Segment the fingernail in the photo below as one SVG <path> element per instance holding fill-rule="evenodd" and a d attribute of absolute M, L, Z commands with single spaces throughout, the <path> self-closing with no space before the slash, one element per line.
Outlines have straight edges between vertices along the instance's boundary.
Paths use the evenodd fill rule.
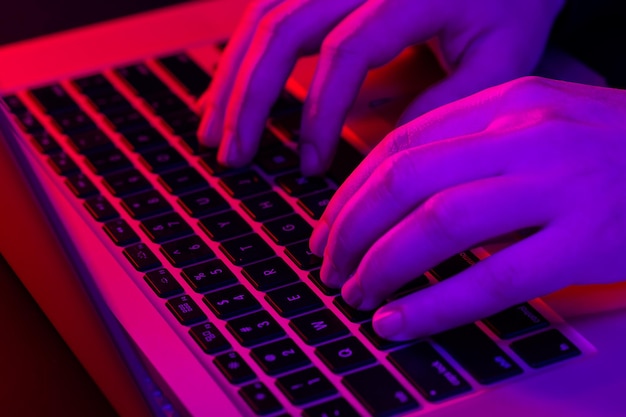
<path fill-rule="evenodd" d="M 312 144 L 305 143 L 300 146 L 300 150 L 301 170 L 304 176 L 308 176 L 315 175 L 319 174 L 321 165 L 322 166 L 317 150 Z"/>
<path fill-rule="evenodd" d="M 404 320 L 403 315 L 400 311 L 393 309 L 381 309 L 376 312 L 373 318 L 373 325 L 374 329 L 378 335 L 384 338 L 392 338 L 401 332 L 404 327 Z"/>
<path fill-rule="evenodd" d="M 312 252 L 316 255 L 321 257 L 323 255 L 330 230 L 327 223 L 324 221 L 319 221 L 315 227 L 310 237 L 309 246 Z"/>
<path fill-rule="evenodd" d="M 353 277 L 345 284 L 342 291 L 342 295 L 346 303 L 355 308 L 359 308 L 363 301 L 363 295 L 361 290 L 360 285 Z"/>

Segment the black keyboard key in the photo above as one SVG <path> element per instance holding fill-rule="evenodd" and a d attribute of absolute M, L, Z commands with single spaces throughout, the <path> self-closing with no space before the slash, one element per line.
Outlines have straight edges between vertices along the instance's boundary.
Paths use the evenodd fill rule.
<path fill-rule="evenodd" d="M 480 383 L 489 384 L 520 374 L 523 370 L 507 355 L 484 333 L 475 324 L 471 324 L 453 329 L 433 336 L 434 340 L 439 344 Z"/>
<path fill-rule="evenodd" d="M 212 79 L 203 69 L 199 67 L 197 63 L 192 60 L 187 54 L 182 53 L 162 58 L 158 60 L 187 90 L 191 95 L 197 98 L 207 89 Z"/>
<path fill-rule="evenodd" d="M 190 236 L 166 243 L 161 246 L 161 251 L 172 265 L 176 267 L 181 267 L 213 258 L 215 255 L 207 245 L 196 235 Z"/>
<path fill-rule="evenodd" d="M 192 327 L 189 332 L 192 337 L 206 354 L 215 354 L 231 348 L 230 344 L 219 330 L 210 322 L 206 322 Z"/>
<path fill-rule="evenodd" d="M 207 181 L 193 168 L 190 167 L 186 167 L 165 173 L 160 175 L 159 181 L 170 194 L 179 195 L 189 192 L 208 187 Z"/>
<path fill-rule="evenodd" d="M 216 160 L 217 151 L 213 150 L 209 150 L 206 155 L 202 156 L 200 164 L 210 175 L 215 176 L 220 176 L 232 174 L 243 171 L 245 169 L 237 168 L 233 168 L 222 165 Z"/>
<path fill-rule="evenodd" d="M 179 214 L 175 213 L 169 213 L 142 221 L 140 227 L 144 231 L 151 241 L 159 243 L 185 236 L 193 233 L 193 229 L 189 226 Z"/>
<path fill-rule="evenodd" d="M 144 97 L 144 101 L 148 104 L 157 115 L 162 115 L 188 109 L 188 107 L 180 98 L 170 91 L 168 90 Z"/>
<path fill-rule="evenodd" d="M 283 317 L 290 317 L 320 308 L 324 305 L 316 294 L 305 284 L 300 282 L 268 292 L 265 297 L 275 310 Z"/>
<path fill-rule="evenodd" d="M 308 241 L 304 241 L 298 243 L 292 244 L 287 246 L 285 252 L 290 259 L 292 259 L 298 268 L 304 270 L 308 270 L 320 267 L 322 262 L 321 258 L 311 252 L 309 246 Z"/>
<path fill-rule="evenodd" d="M 359 413 L 343 398 L 338 398 L 305 409 L 303 413 L 303 417 L 332 417 L 330 416 L 339 417 L 359 417 Z"/>
<path fill-rule="evenodd" d="M 104 177 L 104 184 L 111 193 L 117 197 L 121 197 L 151 189 L 151 185 L 139 171 L 135 169 L 131 169 L 109 174 Z"/>
<path fill-rule="evenodd" d="M 286 284 L 298 282 L 300 277 L 289 267 L 283 259 L 277 257 L 255 263 L 244 267 L 242 271 L 243 274 L 257 290 L 266 291 Z"/>
<path fill-rule="evenodd" d="M 8 108 L 11 113 L 17 113 L 22 112 L 27 110 L 26 106 L 18 96 L 14 94 L 10 94 L 2 97 L 2 101 L 6 104 Z"/>
<path fill-rule="evenodd" d="M 474 254 L 468 251 L 466 251 L 449 258 L 431 270 L 436 279 L 440 281 L 447 279 L 463 271 L 478 262 L 479 260 Z"/>
<path fill-rule="evenodd" d="M 343 382 L 346 386 L 364 406 L 370 414 L 376 417 L 381 416 L 389 416 L 415 409 L 419 406 L 417 402 L 405 388 L 401 386 L 394 376 L 382 366 L 375 366 L 370 368 L 347 375 L 343 378 Z"/>
<path fill-rule="evenodd" d="M 307 403 L 336 394 L 337 390 L 333 384 L 316 368 L 310 368 L 277 378 L 277 385 L 281 391 L 285 394 L 291 403 L 298 405 Z"/>
<path fill-rule="evenodd" d="M 42 132 L 31 134 L 32 141 L 39 152 L 46 154 L 52 154 L 61 151 L 61 148 L 55 139 L 51 136 L 49 132 L 43 131 Z"/>
<path fill-rule="evenodd" d="M 128 131 L 150 128 L 150 125 L 145 117 L 138 111 L 133 108 L 125 108 L 107 113 L 107 118 L 114 129 L 123 134 Z"/>
<path fill-rule="evenodd" d="M 269 184 L 264 180 L 253 170 L 249 170 L 244 172 L 222 177 L 220 184 L 232 197 L 239 199 L 264 192 L 269 190 L 270 188 Z"/>
<path fill-rule="evenodd" d="M 103 151 L 94 153 L 87 155 L 87 162 L 91 169 L 98 175 L 103 175 L 119 171 L 130 168 L 132 168 L 132 164 L 124 154 L 118 149 L 110 149 Z"/>
<path fill-rule="evenodd" d="M 316 347 L 316 353 L 333 373 L 340 374 L 362 367 L 373 364 L 376 360 L 372 353 L 355 337 L 349 337 Z"/>
<path fill-rule="evenodd" d="M 526 333 L 532 332 L 548 326 L 549 322 L 528 303 L 523 303 L 507 309 L 501 312 L 486 318 L 482 321 L 501 339 L 510 339 Z"/>
<path fill-rule="evenodd" d="M 144 64 L 136 64 L 134 65 L 130 65 L 122 68 L 118 68 L 116 71 L 136 92 L 139 96 L 144 96 L 168 90 L 167 86 Z"/>
<path fill-rule="evenodd" d="M 230 207 L 224 198 L 215 190 L 211 188 L 206 188 L 201 190 L 182 195 L 178 201 L 186 212 L 191 216 L 196 218 L 226 210 Z"/>
<path fill-rule="evenodd" d="M 179 136 L 183 136 L 189 133 L 196 133 L 199 127 L 200 119 L 198 115 L 188 109 L 184 109 L 174 113 L 162 114 L 161 117 L 168 125 L 173 133 Z"/>
<path fill-rule="evenodd" d="M 98 194 L 98 190 L 89 179 L 88 177 L 81 173 L 71 175 L 66 178 L 66 183 L 74 195 L 79 198 L 85 198 L 93 195 Z"/>
<path fill-rule="evenodd" d="M 237 278 L 220 259 L 214 259 L 194 266 L 183 268 L 182 275 L 195 292 L 204 292 L 222 288 L 237 282 Z"/>
<path fill-rule="evenodd" d="M 267 341 L 278 339 L 285 335 L 284 331 L 278 323 L 265 311 L 259 311 L 244 316 L 232 319 L 228 321 L 227 327 L 241 345 L 248 347 L 257 345 Z"/>
<path fill-rule="evenodd" d="M 38 88 L 31 90 L 31 93 L 37 100 L 48 114 L 56 114 L 77 109 L 77 105 L 68 93 L 64 90 L 62 86 L 58 84 L 54 84 L 52 85 Z"/>
<path fill-rule="evenodd" d="M 144 275 L 144 279 L 158 297 L 165 298 L 182 293 L 183 289 L 177 281 L 167 269 L 162 268 L 157 270 L 149 272 Z"/>
<path fill-rule="evenodd" d="M 298 172 L 286 174 L 276 178 L 276 183 L 291 196 L 298 197 L 307 194 L 323 190 L 327 188 L 327 181 L 321 177 L 304 177 Z"/>
<path fill-rule="evenodd" d="M 321 281 L 320 274 L 320 270 L 319 269 L 312 271 L 308 274 L 308 278 L 321 290 L 323 294 L 331 296 L 339 295 L 341 290 L 338 288 L 333 288 L 328 286 Z"/>
<path fill-rule="evenodd" d="M 151 250 L 143 243 L 139 243 L 129 246 L 124 249 L 123 253 L 131 263 L 136 270 L 141 271 L 146 271 L 161 266 L 161 263 Z"/>
<path fill-rule="evenodd" d="M 298 200 L 298 205 L 301 206 L 310 217 L 317 220 L 320 219 L 323 213 L 330 201 L 336 190 L 327 189 L 327 190 L 322 191 L 303 197 Z"/>
<path fill-rule="evenodd" d="M 142 193 L 123 198 L 122 201 L 122 205 L 127 212 L 135 219 L 141 219 L 166 212 L 171 211 L 171 205 L 155 190 L 151 190 Z"/>
<path fill-rule="evenodd" d="M 202 155 L 210 153 L 212 150 L 201 143 L 198 138 L 197 132 L 192 131 L 178 135 L 180 138 L 180 142 L 183 147 L 185 151 L 193 155 Z"/>
<path fill-rule="evenodd" d="M 360 323 L 371 320 L 375 310 L 359 310 L 347 304 L 343 298 L 344 297 L 339 296 L 334 299 L 333 302 L 344 315 L 352 322 L 356 323 Z"/>
<path fill-rule="evenodd" d="M 294 212 L 289 204 L 276 192 L 269 192 L 257 196 L 244 199 L 241 204 L 243 208 L 251 217 L 255 221 L 261 222 Z"/>
<path fill-rule="evenodd" d="M 282 409 L 282 406 L 271 391 L 261 382 L 256 382 L 242 388 L 239 392 L 242 397 L 257 415 L 265 415 L 270 414 Z"/>
<path fill-rule="evenodd" d="M 187 295 L 182 295 L 169 299 L 166 303 L 167 307 L 181 324 L 186 325 L 190 325 L 207 319 L 206 316 L 192 298 Z"/>
<path fill-rule="evenodd" d="M 98 129 L 85 132 L 69 135 L 70 143 L 76 151 L 82 154 L 86 154 L 106 150 L 112 148 L 113 144 L 110 138 L 105 133 Z"/>
<path fill-rule="evenodd" d="M 344 140 L 340 140 L 337 147 L 334 158 L 329 169 L 327 174 L 337 185 L 341 185 L 360 163 L 363 159 L 363 156 L 354 148 Z"/>
<path fill-rule="evenodd" d="M 17 119 L 23 130 L 31 134 L 40 133 L 44 131 L 44 127 L 34 115 L 28 111 L 24 111 L 22 112 L 14 114 Z"/>
<path fill-rule="evenodd" d="M 62 132 L 67 135 L 73 135 L 97 129 L 96 125 L 86 113 L 80 109 L 76 109 L 58 114 L 53 116 L 56 123 Z"/>
<path fill-rule="evenodd" d="M 305 342 L 310 345 L 316 345 L 324 342 L 342 337 L 348 333 L 347 327 L 328 309 L 325 309 L 295 318 L 290 321 L 290 325 Z"/>
<path fill-rule="evenodd" d="M 111 83 L 107 80 L 105 76 L 101 74 L 94 75 L 78 78 L 73 80 L 73 82 L 76 86 L 84 94 L 90 96 L 93 94 L 96 94 L 113 90 L 114 88 Z"/>
<path fill-rule="evenodd" d="M 284 147 L 276 147 L 264 150 L 259 153 L 255 160 L 258 166 L 266 173 L 270 175 L 274 175 L 296 169 L 299 167 L 299 159 L 297 154 L 288 148 L 283 146 Z"/>
<path fill-rule="evenodd" d="M 60 152 L 55 154 L 50 155 L 49 162 L 54 171 L 58 174 L 62 176 L 67 176 L 78 173 L 79 169 L 75 162 L 64 152 Z"/>
<path fill-rule="evenodd" d="M 400 371 L 418 390 L 428 401 L 434 402 L 442 400 L 471 390 L 471 386 L 467 382 L 432 346 L 425 342 L 423 342 L 392 352 L 389 356 L 390 360 Z"/>
<path fill-rule="evenodd" d="M 120 113 L 132 109 L 131 103 L 120 93 L 114 90 L 107 90 L 109 91 L 94 92 L 89 95 L 89 97 L 93 105 L 97 108 L 99 112 L 107 116 Z"/>
<path fill-rule="evenodd" d="M 580 355 L 580 350 L 559 331 L 555 329 L 551 329 L 525 338 L 511 343 L 510 347 L 516 353 L 530 366 L 534 368 L 540 368 L 556 362 Z"/>
<path fill-rule="evenodd" d="M 367 322 L 362 324 L 359 329 L 366 337 L 377 349 L 382 350 L 387 350 L 398 346 L 407 343 L 403 341 L 393 341 L 380 337 L 374 330 L 371 322 Z"/>
<path fill-rule="evenodd" d="M 242 285 L 234 286 L 211 292 L 205 295 L 203 300 L 219 319 L 226 319 L 260 309 L 261 306 L 251 293 Z"/>
<path fill-rule="evenodd" d="M 106 221 L 118 217 L 118 214 L 114 207 L 102 196 L 98 194 L 98 196 L 91 197 L 85 200 L 84 206 L 96 221 Z"/>
<path fill-rule="evenodd" d="M 149 126 L 132 130 L 128 130 L 123 133 L 123 138 L 129 146 L 132 151 L 142 153 L 155 148 L 166 146 L 168 143 L 164 136 L 155 129 Z"/>
<path fill-rule="evenodd" d="M 243 235 L 251 232 L 252 230 L 249 224 L 242 219 L 240 215 L 233 211 L 228 211 L 221 213 L 206 217 L 201 219 L 199 223 L 202 228 L 213 241 L 221 241 Z"/>
<path fill-rule="evenodd" d="M 266 222 L 263 225 L 263 229 L 276 244 L 283 246 L 304 240 L 308 240 L 313 230 L 312 226 L 308 223 L 300 216 L 294 213 L 293 215 L 282 217 L 278 219 Z"/>
<path fill-rule="evenodd" d="M 420 275 L 420 276 L 412 280 L 400 288 L 395 292 L 387 298 L 387 301 L 395 300 L 403 297 L 407 295 L 425 288 L 430 286 L 430 282 L 428 278 L 424 275 Z"/>
<path fill-rule="evenodd" d="M 229 352 L 220 355 L 215 358 L 214 362 L 218 368 L 232 384 L 240 384 L 256 378 L 254 372 L 245 361 L 241 357 L 237 352 Z"/>
<path fill-rule="evenodd" d="M 104 226 L 104 229 L 107 234 L 116 245 L 121 246 L 125 246 L 139 241 L 139 237 L 124 219 L 118 219 L 107 222 Z"/>
<path fill-rule="evenodd" d="M 256 234 L 249 234 L 240 237 L 225 241 L 220 244 L 220 248 L 223 252 L 233 264 L 240 266 L 246 265 L 251 263 L 270 258 L 275 256 L 275 252 L 261 237 Z"/>
<path fill-rule="evenodd" d="M 176 168 L 182 167 L 187 165 L 186 160 L 173 148 L 169 146 L 150 151 L 143 152 L 141 159 L 144 164 L 151 172 L 160 173 Z"/>
<path fill-rule="evenodd" d="M 307 366 L 311 363 L 305 353 L 290 339 L 284 339 L 282 340 L 267 344 L 252 349 L 251 354 L 252 358 L 260 365 L 264 372 L 270 375 L 275 375 Z"/>

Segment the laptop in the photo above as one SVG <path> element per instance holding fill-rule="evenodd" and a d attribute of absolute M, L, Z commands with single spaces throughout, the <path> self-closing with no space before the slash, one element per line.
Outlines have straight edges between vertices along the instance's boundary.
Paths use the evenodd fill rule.
<path fill-rule="evenodd" d="M 213 150 L 200 147 L 193 133 L 198 123 L 196 99 L 207 86 L 224 45 L 247 1 L 215 1 L 191 2 L 0 47 L 0 62 L 7 63 L 0 78 L 1 182 L 10 202 L 2 205 L 0 251 L 121 415 L 206 416 L 500 415 L 507 416 L 624 416 L 626 409 L 621 397 L 626 390 L 625 285 L 574 287 L 540 300 L 531 300 L 488 318 L 432 337 L 405 343 L 389 343 L 371 332 L 371 313 L 354 311 L 318 279 L 320 259 L 308 253 L 307 236 L 333 192 L 367 150 L 391 130 L 401 105 L 441 75 L 428 51 L 413 48 L 385 67 L 371 73 L 347 121 L 342 144 L 327 178 L 301 178 L 296 165 L 298 111 L 316 62 L 314 57 L 301 60 L 271 114 L 259 154 L 251 166 L 231 171 L 218 165 Z M 489 255 L 489 248 L 475 248 L 457 255 L 417 279 L 402 291 L 417 291 L 444 279 Z"/>

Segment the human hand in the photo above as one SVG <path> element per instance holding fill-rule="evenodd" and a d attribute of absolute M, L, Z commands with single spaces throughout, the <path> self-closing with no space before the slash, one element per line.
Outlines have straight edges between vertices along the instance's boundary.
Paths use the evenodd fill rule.
<path fill-rule="evenodd" d="M 626 238 L 626 91 L 527 77 L 492 88 L 433 111 L 392 132 L 379 144 L 338 190 L 314 231 L 310 245 L 313 252 L 324 256 L 321 277 L 328 286 L 343 286 L 342 293 L 347 303 L 364 310 L 374 309 L 397 289 L 454 254 L 517 230 L 537 230 L 524 238 L 449 279 L 384 305 L 374 315 L 373 327 L 383 337 L 399 340 L 427 335 L 489 316 L 510 306 L 574 284 L 615 282 L 626 278 L 626 265 L 622 261 Z"/>
<path fill-rule="evenodd" d="M 219 146 L 218 160 L 225 165 L 240 166 L 252 161 L 271 106 L 279 95 L 298 57 L 320 51 L 318 65 L 304 106 L 300 141 L 301 169 L 305 175 L 320 174 L 326 170 L 332 159 L 344 119 L 368 70 L 386 63 L 407 47 L 436 38 L 442 63 L 450 72 L 446 78 L 423 93 L 410 105 L 401 119 L 401 124 L 434 108 L 485 88 L 531 73 L 540 58 L 552 25 L 565 0 L 387 0 L 265 0 L 255 2 L 249 7 L 226 49 L 211 87 L 200 101 L 204 115 L 199 132 L 200 141 L 209 146 Z"/>

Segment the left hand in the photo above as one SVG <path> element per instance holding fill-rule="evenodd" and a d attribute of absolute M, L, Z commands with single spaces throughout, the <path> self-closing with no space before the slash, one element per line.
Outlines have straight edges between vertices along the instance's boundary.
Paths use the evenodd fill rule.
<path fill-rule="evenodd" d="M 430 112 L 391 133 L 372 152 L 339 189 L 316 228 L 310 242 L 313 252 L 324 256 L 321 279 L 330 286 L 343 286 L 342 294 L 349 304 L 364 310 L 376 308 L 397 289 L 454 254 L 514 231 L 532 228 L 538 231 L 449 279 L 381 307 L 374 316 L 374 329 L 383 337 L 399 340 L 427 335 L 488 316 L 510 306 L 574 284 L 613 282 L 626 278 L 623 252 L 626 245 L 626 92 L 538 78 L 530 76 L 495 87 Z"/>

